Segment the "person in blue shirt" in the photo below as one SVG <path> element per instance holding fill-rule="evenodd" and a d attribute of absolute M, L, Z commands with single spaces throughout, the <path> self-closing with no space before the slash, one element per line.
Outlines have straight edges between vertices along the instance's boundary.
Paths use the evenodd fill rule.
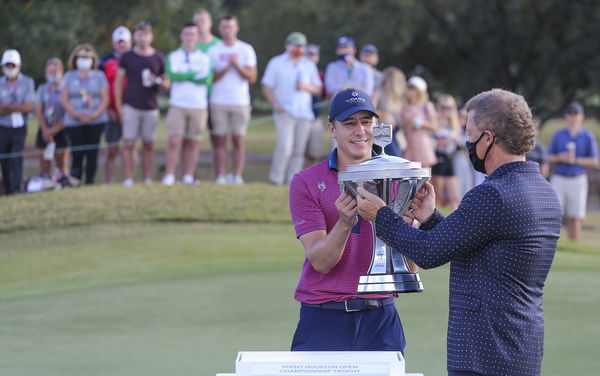
<path fill-rule="evenodd" d="M 379 197 L 359 188 L 358 211 L 364 219 L 375 222 L 377 236 L 425 269 L 436 267 L 450 262 L 449 318 L 447 340 L 447 367 L 449 376 L 484 375 L 510 376 L 540 375 L 543 350 L 544 320 L 543 305 L 543 287 L 554 257 L 560 232 L 561 212 L 559 200 L 552 186 L 541 176 L 538 163 L 525 161 L 525 156 L 535 145 L 535 132 L 531 111 L 523 97 L 504 90 L 496 89 L 478 94 L 467 103 L 467 149 L 475 169 L 489 175 L 484 182 L 468 192 L 457 209 L 447 217 L 435 210 L 435 192 L 430 182 L 417 194 L 404 218 L 392 211 Z M 422 223 L 419 229 L 407 224 L 414 219 Z"/>
<path fill-rule="evenodd" d="M 549 155 L 549 161 L 556 164 L 550 181 L 556 190 L 565 216 L 568 222 L 568 235 L 570 239 L 577 241 L 581 238 L 582 221 L 586 213 L 588 190 L 587 168 L 599 166 L 599 156 L 597 144 L 594 136 L 590 131 L 583 128 L 584 109 L 580 102 L 572 102 L 566 107 L 565 116 L 567 123 L 567 127 L 557 131 L 553 137 L 548 151 Z"/>

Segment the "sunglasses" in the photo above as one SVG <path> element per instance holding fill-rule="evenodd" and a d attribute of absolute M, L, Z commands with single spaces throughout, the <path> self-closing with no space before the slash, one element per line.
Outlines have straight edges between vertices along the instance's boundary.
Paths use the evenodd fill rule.
<path fill-rule="evenodd" d="M 439 109 L 446 110 L 450 110 L 454 107 L 451 106 L 443 105 L 439 107 L 441 108 Z"/>
<path fill-rule="evenodd" d="M 575 111 L 569 111 L 565 114 L 570 115 L 575 115 L 579 114 L 579 112 Z"/>

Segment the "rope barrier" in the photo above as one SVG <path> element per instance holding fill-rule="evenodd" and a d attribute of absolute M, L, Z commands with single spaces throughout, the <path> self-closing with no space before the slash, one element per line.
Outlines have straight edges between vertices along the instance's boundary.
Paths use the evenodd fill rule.
<path fill-rule="evenodd" d="M 120 144 L 118 142 L 114 142 L 110 143 L 102 143 L 73 146 L 62 148 L 56 148 L 56 151 L 69 150 L 73 152 L 92 150 L 96 149 L 101 150 L 107 147 Z M 0 160 L 5 159 L 17 158 L 22 157 L 26 158 L 28 157 L 39 156 L 43 154 L 43 149 L 38 149 L 32 150 L 18 152 L 0 154 Z M 253 119 L 249 122 L 248 127 L 256 126 L 273 120 L 273 115 L 269 115 Z M 314 109 L 325 107 L 328 102 L 329 101 L 323 101 L 313 104 Z M 154 141 L 168 141 L 164 139 L 157 139 Z"/>

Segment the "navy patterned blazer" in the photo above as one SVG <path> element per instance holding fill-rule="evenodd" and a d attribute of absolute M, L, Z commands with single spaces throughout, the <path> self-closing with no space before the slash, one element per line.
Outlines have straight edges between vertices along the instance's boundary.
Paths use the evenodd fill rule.
<path fill-rule="evenodd" d="M 488 375 L 540 375 L 543 350 L 544 318 L 543 313 L 543 287 L 555 254 L 561 223 L 561 208 L 554 188 L 541 176 L 537 162 L 512 162 L 499 167 L 484 182 L 467 193 L 456 211 L 446 218 L 438 211 L 419 229 L 409 226 L 387 206 L 378 211 L 376 222 L 377 236 L 400 251 L 424 269 L 432 268 L 451 262 L 450 277 L 448 334 L 447 339 L 447 366 L 450 371 L 470 371 Z"/>

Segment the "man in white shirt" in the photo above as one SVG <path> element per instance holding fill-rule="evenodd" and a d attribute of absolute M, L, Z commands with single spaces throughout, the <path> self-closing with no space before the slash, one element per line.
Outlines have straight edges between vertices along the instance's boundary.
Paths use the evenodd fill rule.
<path fill-rule="evenodd" d="M 251 45 L 237 39 L 239 28 L 237 18 L 232 15 L 222 17 L 219 23 L 219 31 L 222 41 L 209 48 L 208 54 L 211 58 L 215 71 L 210 99 L 210 109 L 213 125 L 211 132 L 213 137 L 214 161 L 217 174 L 216 183 L 221 184 L 227 183 L 240 185 L 244 183 L 243 174 L 245 159 L 245 149 L 244 140 L 251 114 L 251 109 L 249 84 L 256 82 L 257 74 L 257 64 L 256 53 Z M 231 133 L 232 145 L 232 158 L 233 172 L 227 176 L 226 163 L 227 133 Z"/>
<path fill-rule="evenodd" d="M 208 106 L 207 99 L 208 91 L 207 87 L 212 79 L 211 59 L 196 46 L 198 38 L 198 28 L 194 23 L 190 22 L 184 25 L 180 35 L 182 46 L 168 55 L 166 61 L 166 73 L 172 82 L 169 103 L 170 105 L 166 120 L 169 137 L 166 162 L 166 172 L 162 183 L 169 186 L 174 184 L 176 167 L 180 154 L 182 154 L 182 183 L 191 184 L 195 183 L 194 174 L 196 169 L 198 157 L 198 144 L 206 127 Z"/>
<path fill-rule="evenodd" d="M 322 85 L 316 65 L 311 60 L 304 56 L 304 51 L 307 41 L 304 33 L 294 32 L 287 36 L 285 46 L 286 52 L 272 58 L 267 65 L 262 81 L 264 95 L 274 108 L 274 118 L 277 134 L 277 141 L 268 180 L 273 184 L 280 185 L 290 181 L 294 174 L 302 169 L 304 161 L 304 156 L 314 116 L 312 109 L 312 95 L 320 94 Z"/>

